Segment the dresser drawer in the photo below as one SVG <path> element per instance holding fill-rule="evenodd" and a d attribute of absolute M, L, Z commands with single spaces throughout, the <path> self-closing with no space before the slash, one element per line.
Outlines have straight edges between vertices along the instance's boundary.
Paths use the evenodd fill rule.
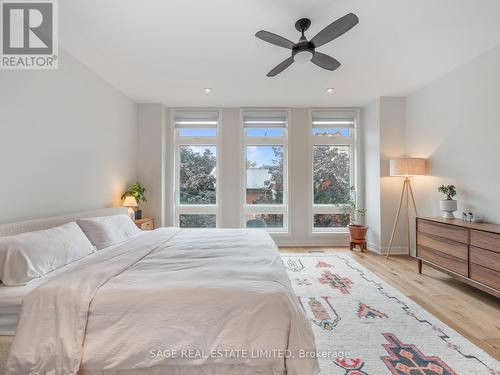
<path fill-rule="evenodd" d="M 417 253 L 418 257 L 449 270 L 466 277 L 468 276 L 468 263 L 467 261 L 445 253 L 423 246 L 420 243 L 417 248 Z"/>
<path fill-rule="evenodd" d="M 469 238 L 468 229 L 452 225 L 443 224 L 437 223 L 431 221 L 423 220 L 418 220 L 418 230 L 419 232 L 436 236 L 455 241 L 467 244 L 469 242 Z"/>
<path fill-rule="evenodd" d="M 470 278 L 481 283 L 490 287 L 497 290 L 500 290 L 500 272 L 495 271 L 477 264 L 471 263 L 470 266 Z"/>
<path fill-rule="evenodd" d="M 430 249 L 436 250 L 440 252 L 460 259 L 464 261 L 468 261 L 468 246 L 462 243 L 446 239 L 431 235 L 420 233 L 418 237 L 418 245 L 420 245 Z"/>
<path fill-rule="evenodd" d="M 500 272 L 500 253 L 479 248 L 473 247 L 471 245 L 470 252 L 470 262 Z"/>
<path fill-rule="evenodd" d="M 485 249 L 486 249 L 500 253 L 500 234 L 486 232 L 475 230 L 471 230 L 471 245 Z"/>

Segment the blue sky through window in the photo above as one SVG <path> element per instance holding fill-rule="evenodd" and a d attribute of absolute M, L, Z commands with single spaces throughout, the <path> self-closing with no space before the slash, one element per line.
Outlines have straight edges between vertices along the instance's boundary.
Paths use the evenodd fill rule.
<path fill-rule="evenodd" d="M 282 128 L 245 128 L 246 136 L 251 137 L 283 137 L 284 135 L 284 129 Z"/>
<path fill-rule="evenodd" d="M 247 161 L 252 163 L 256 163 L 255 168 L 260 168 L 264 166 L 268 166 L 273 165 L 273 159 L 276 158 L 273 150 L 273 146 L 247 146 Z M 281 146 L 274 146 L 277 147 L 283 147 Z"/>

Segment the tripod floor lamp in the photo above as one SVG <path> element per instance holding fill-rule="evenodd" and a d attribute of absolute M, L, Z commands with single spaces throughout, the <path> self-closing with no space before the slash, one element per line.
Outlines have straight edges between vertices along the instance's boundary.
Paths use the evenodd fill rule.
<path fill-rule="evenodd" d="M 405 158 L 403 159 L 396 159 L 390 160 L 390 176 L 404 177 L 403 185 L 400 197 L 399 205 L 395 219 L 392 232 L 386 257 L 389 257 L 392 247 L 403 203 L 405 200 L 407 219 L 407 237 L 408 255 L 410 255 L 410 200 L 411 198 L 411 203 L 416 216 L 418 216 L 417 209 L 411 185 L 410 176 L 425 175 L 427 170 L 426 165 L 426 160 L 419 158 Z"/>

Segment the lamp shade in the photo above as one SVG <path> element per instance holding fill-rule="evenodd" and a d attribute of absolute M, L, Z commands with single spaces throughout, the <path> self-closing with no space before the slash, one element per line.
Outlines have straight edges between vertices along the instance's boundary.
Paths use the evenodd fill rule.
<path fill-rule="evenodd" d="M 136 201 L 135 197 L 131 196 L 126 196 L 124 201 L 122 205 L 125 207 L 138 207 L 137 201 Z"/>
<path fill-rule="evenodd" d="M 427 175 L 427 170 L 426 159 L 418 158 L 403 158 L 401 159 L 396 159 L 390 160 L 390 176 L 401 176 L 408 177 L 406 176 Z"/>

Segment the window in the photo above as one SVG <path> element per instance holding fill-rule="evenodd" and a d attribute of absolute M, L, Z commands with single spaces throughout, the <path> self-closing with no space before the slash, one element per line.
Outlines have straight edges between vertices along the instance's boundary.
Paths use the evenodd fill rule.
<path fill-rule="evenodd" d="M 218 201 L 217 192 L 217 175 L 218 111 L 188 112 L 179 111 L 174 113 L 175 131 L 175 148 L 176 152 L 175 163 L 175 225 L 185 228 L 213 228 L 217 226 L 217 205 Z"/>
<path fill-rule="evenodd" d="M 271 112 L 248 111 L 243 113 L 243 121 L 245 136 L 245 222 L 247 228 L 264 228 L 270 231 L 287 231 L 288 214 L 287 189 L 287 113 L 279 111 Z"/>
<path fill-rule="evenodd" d="M 312 214 L 313 232 L 327 232 L 343 230 L 349 223 L 349 216 L 342 213 L 341 207 L 348 202 L 351 196 L 351 188 L 354 184 L 354 167 L 353 169 L 355 116 L 345 117 L 346 113 L 317 111 L 312 113 Z"/>

